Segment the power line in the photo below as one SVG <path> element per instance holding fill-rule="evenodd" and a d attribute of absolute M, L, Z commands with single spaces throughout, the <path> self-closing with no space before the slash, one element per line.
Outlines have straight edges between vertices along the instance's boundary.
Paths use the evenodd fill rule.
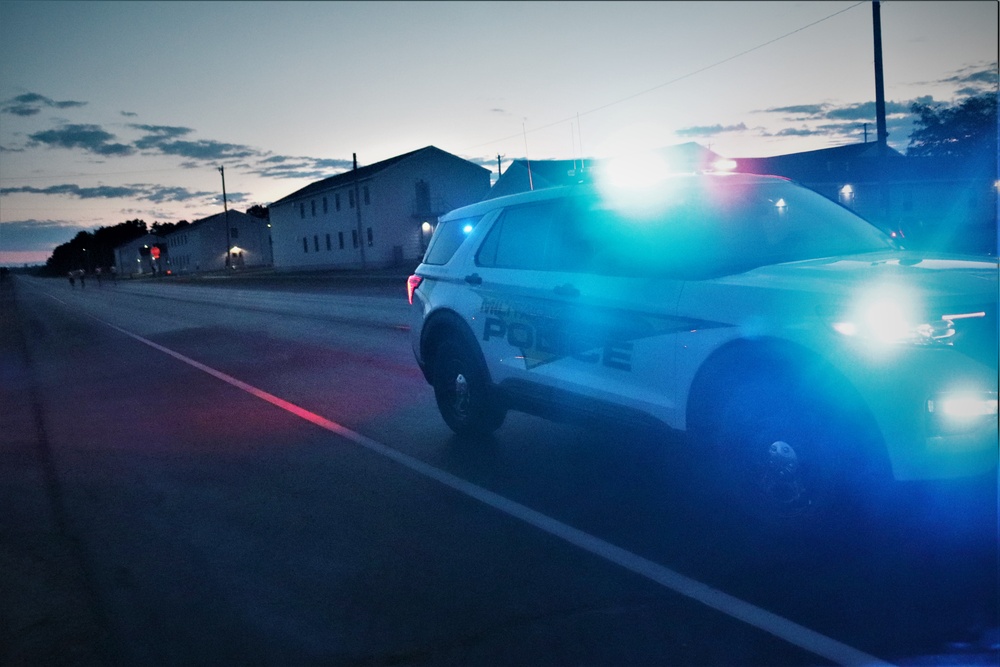
<path fill-rule="evenodd" d="M 532 133 L 571 121 L 581 116 L 595 113 L 624 102 L 628 101 L 717 67 L 805 30 L 853 9 L 858 6 L 867 4 L 868 0 L 862 0 L 850 6 L 813 22 L 753 47 L 701 68 L 682 75 L 663 83 L 642 91 L 564 119 L 556 121 L 525 131 L 527 133 Z M 466 148 L 465 151 L 517 138 L 523 135 L 511 135 Z"/>

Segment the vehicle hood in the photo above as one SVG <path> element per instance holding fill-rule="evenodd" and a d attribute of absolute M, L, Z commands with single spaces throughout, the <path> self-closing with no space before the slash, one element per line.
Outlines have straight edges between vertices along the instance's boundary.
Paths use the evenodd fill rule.
<path fill-rule="evenodd" d="M 847 296 L 859 289 L 904 289 L 917 291 L 926 299 L 933 301 L 946 300 L 997 302 L 1000 267 L 996 259 L 973 256 L 920 253 L 913 251 L 887 251 L 887 252 L 809 260 L 764 266 L 740 274 L 718 278 L 711 281 L 724 285 L 775 290 L 803 291 L 834 296 L 838 294 Z"/>

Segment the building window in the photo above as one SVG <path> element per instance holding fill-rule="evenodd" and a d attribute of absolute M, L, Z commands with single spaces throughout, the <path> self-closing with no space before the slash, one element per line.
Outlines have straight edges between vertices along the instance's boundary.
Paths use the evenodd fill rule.
<path fill-rule="evenodd" d="M 304 202 L 300 202 L 300 218 L 305 218 L 305 209 Z"/>
<path fill-rule="evenodd" d="M 363 188 L 363 196 L 365 205 L 370 205 L 370 200 L 369 189 L 367 185 L 366 184 Z"/>
<path fill-rule="evenodd" d="M 359 243 L 358 232 L 356 229 L 352 230 L 352 235 L 353 247 L 355 248 L 359 248 Z"/>
<path fill-rule="evenodd" d="M 322 200 L 323 209 L 323 213 L 326 214 L 328 213 L 328 199 L 325 195 Z"/>
<path fill-rule="evenodd" d="M 239 235 L 238 231 L 239 232 L 238 228 L 234 227 L 230 229 L 230 233 L 231 239 L 237 239 Z"/>
<path fill-rule="evenodd" d="M 319 250 L 319 239 L 318 235 L 314 235 L 314 249 L 317 253 Z"/>
<path fill-rule="evenodd" d="M 430 195 L 430 185 L 422 179 L 415 184 L 416 209 L 420 215 L 425 216 L 431 212 Z"/>
<path fill-rule="evenodd" d="M 316 204 L 315 200 L 311 200 L 311 216 L 314 217 L 316 216 Z"/>
<path fill-rule="evenodd" d="M 344 238 L 344 234 L 341 230 L 341 232 L 338 232 L 338 237 L 339 249 L 344 249 L 345 245 Z"/>
<path fill-rule="evenodd" d="M 328 232 L 325 236 L 326 244 L 326 250 L 329 251 L 332 249 L 331 236 Z"/>
<path fill-rule="evenodd" d="M 371 227 L 367 227 L 367 244 L 369 247 L 373 245 L 373 232 Z"/>
<path fill-rule="evenodd" d="M 302 242 L 303 240 L 303 249 L 304 253 L 308 253 L 308 241 L 307 237 L 303 237 Z"/>
<path fill-rule="evenodd" d="M 353 190 L 349 190 L 349 207 L 354 209 L 355 205 L 355 201 L 354 190 L 352 189 Z"/>
<path fill-rule="evenodd" d="M 341 208 L 341 200 L 340 193 L 335 193 L 335 210 L 340 212 Z"/>

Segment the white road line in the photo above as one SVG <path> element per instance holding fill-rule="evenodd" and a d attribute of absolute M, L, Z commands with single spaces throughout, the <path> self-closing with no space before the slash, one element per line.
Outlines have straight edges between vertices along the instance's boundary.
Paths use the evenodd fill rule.
<path fill-rule="evenodd" d="M 387 446 L 341 425 L 136 334 L 88 314 L 92 318 L 123 334 L 316 425 L 482 503 L 647 579 L 805 650 L 841 665 L 873 667 L 891 664 L 670 569 L 561 522 L 555 519 Z M 52 298 L 67 305 L 63 300 Z"/>

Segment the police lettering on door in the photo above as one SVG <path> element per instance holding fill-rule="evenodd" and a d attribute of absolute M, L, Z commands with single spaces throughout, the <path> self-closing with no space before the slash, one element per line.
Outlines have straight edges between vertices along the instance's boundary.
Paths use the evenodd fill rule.
<path fill-rule="evenodd" d="M 556 322 L 533 322 L 521 319 L 489 317 L 484 322 L 483 341 L 505 339 L 511 346 L 519 349 L 528 369 L 568 357 L 584 363 L 599 363 L 606 367 L 624 371 L 632 371 L 632 342 L 603 339 L 583 330 L 575 331 L 573 327 L 568 327 Z"/>

